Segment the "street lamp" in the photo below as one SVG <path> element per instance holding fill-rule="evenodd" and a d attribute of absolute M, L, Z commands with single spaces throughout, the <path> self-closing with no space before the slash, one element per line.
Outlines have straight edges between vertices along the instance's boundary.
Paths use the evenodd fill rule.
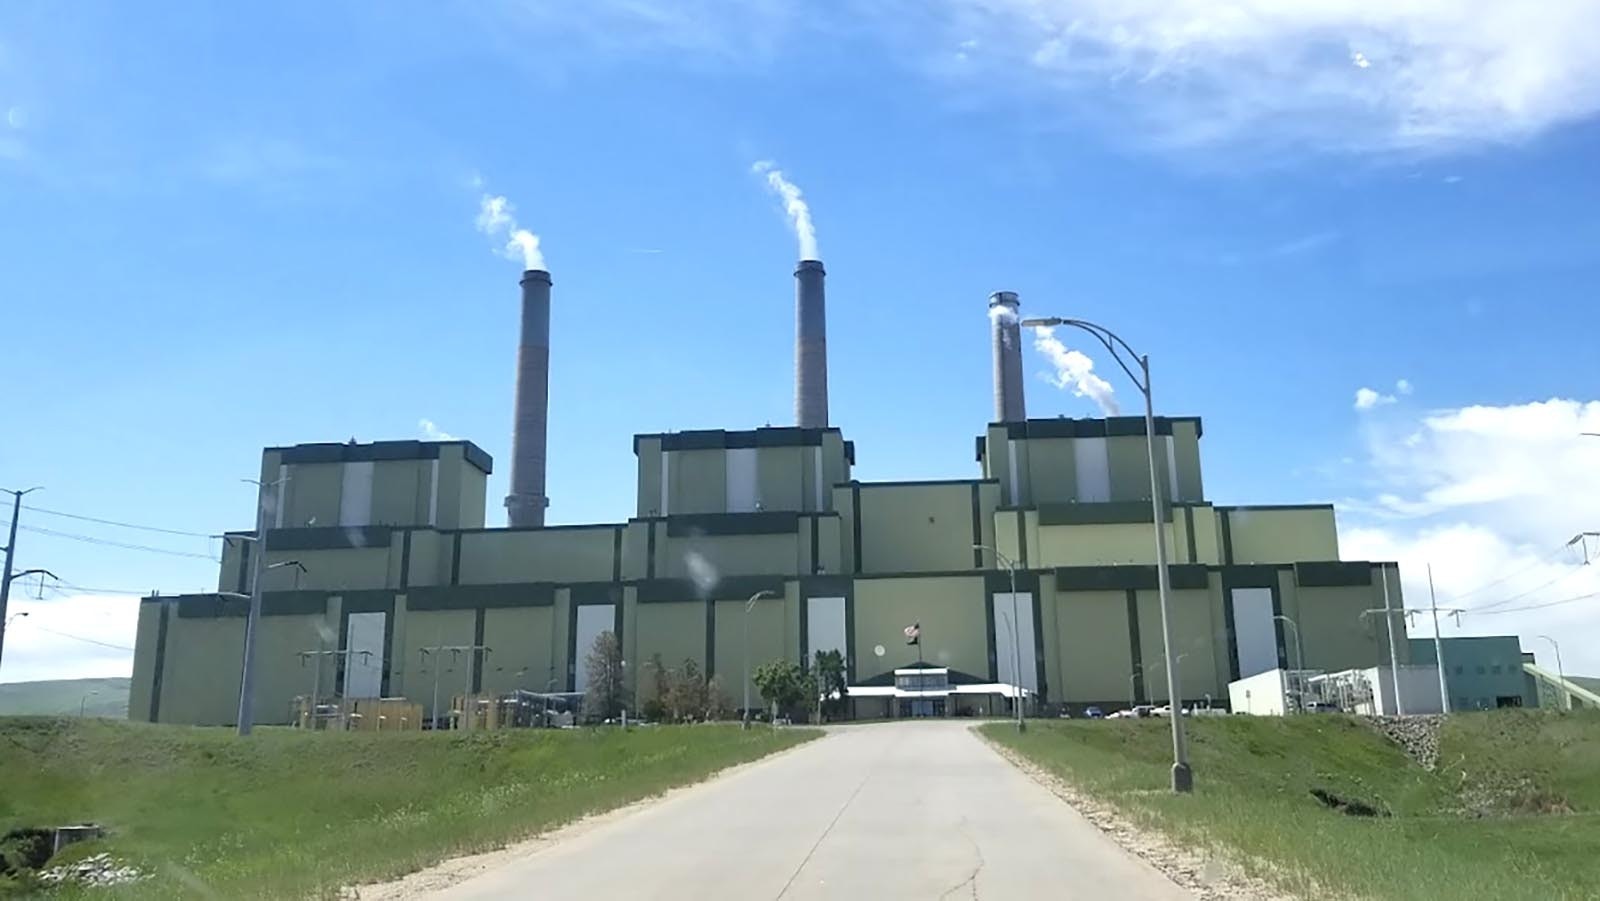
<path fill-rule="evenodd" d="M 744 674 L 742 723 L 740 728 L 749 730 L 750 692 L 749 628 L 749 616 L 755 604 L 764 597 L 776 597 L 776 593 L 769 590 L 762 590 L 753 594 L 748 600 L 745 606 L 743 646 Z"/>
<path fill-rule="evenodd" d="M 1293 631 L 1296 653 L 1296 673 L 1290 678 L 1295 685 L 1295 690 L 1302 706 L 1304 705 L 1303 674 L 1305 667 L 1303 648 L 1298 627 L 1294 620 L 1284 615 L 1273 615 L 1273 620 L 1282 622 L 1289 626 Z"/>
<path fill-rule="evenodd" d="M 1139 389 L 1145 399 L 1145 430 L 1151 485 L 1151 499 L 1156 537 L 1157 567 L 1164 655 L 1167 666 L 1168 696 L 1181 706 L 1173 658 L 1170 619 L 1170 588 L 1163 509 L 1156 459 L 1152 387 L 1148 355 L 1139 355 L 1119 336 L 1102 326 L 1079 319 L 1049 317 L 1023 320 L 1020 325 L 1026 327 L 1071 326 L 1090 333 L 1106 348 L 1112 357 Z M 1182 794 L 1193 790 L 1193 776 L 1187 753 L 1183 717 L 1170 717 L 1174 760 L 1171 770 L 1171 789 Z M 1124 353 L 1134 361 L 1139 371 L 1137 376 L 1124 357 Z"/>
<path fill-rule="evenodd" d="M 1562 694 L 1565 702 L 1563 706 L 1570 711 L 1572 707 L 1572 701 L 1570 691 L 1566 682 L 1558 642 L 1549 636 L 1539 635 L 1538 637 L 1550 643 L 1554 649 L 1556 657 L 1558 670 L 1558 677 L 1561 683 Z"/>
<path fill-rule="evenodd" d="M 255 541 L 256 545 L 253 559 L 251 587 L 244 639 L 240 691 L 237 718 L 237 733 L 240 737 L 251 735 L 253 723 L 255 652 L 262 602 L 262 578 L 265 570 L 267 519 L 268 505 L 266 501 L 267 488 L 276 488 L 276 506 L 281 506 L 282 484 L 286 481 L 286 477 L 270 482 L 248 479 L 240 480 L 256 485 L 258 489 L 256 530 L 254 536 L 233 536 Z"/>
<path fill-rule="evenodd" d="M 1017 603 L 1016 570 L 1015 562 L 995 547 L 981 544 L 972 544 L 975 550 L 989 550 L 1006 568 L 1010 579 L 1011 621 L 1013 652 L 1013 680 L 1015 691 L 1014 705 L 1016 710 L 1016 725 L 1019 732 L 1026 731 L 1023 712 L 1023 679 L 1021 669 L 1019 616 Z"/>

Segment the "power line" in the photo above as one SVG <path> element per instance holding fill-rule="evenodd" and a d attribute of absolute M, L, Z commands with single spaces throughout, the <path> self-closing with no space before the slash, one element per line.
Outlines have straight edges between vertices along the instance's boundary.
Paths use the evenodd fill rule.
<path fill-rule="evenodd" d="M 174 550 L 149 546 L 115 541 L 82 534 L 58 531 L 41 527 L 18 525 L 19 529 L 40 534 L 93 544 L 181 557 L 209 560 L 213 562 L 220 562 L 217 558 L 207 554 Z"/>
<path fill-rule="evenodd" d="M 1600 597 L 1600 591 L 1560 600 L 1518 607 L 1483 611 L 1465 611 L 1470 614 L 1497 615 L 1531 610 L 1535 610 L 1558 606 Z"/>
<path fill-rule="evenodd" d="M 27 505 L 23 505 L 23 509 L 44 514 L 100 524 L 178 536 L 209 538 L 214 536 L 208 534 L 100 518 Z"/>
<path fill-rule="evenodd" d="M 64 582 L 57 582 L 56 586 L 74 591 L 93 594 L 146 596 L 150 593 L 149 589 L 110 588 L 104 587 L 90 587 Z"/>
<path fill-rule="evenodd" d="M 1573 568 L 1533 588 L 1488 604 L 1473 608 L 1468 608 L 1469 612 L 1483 612 L 1490 611 L 1516 601 L 1545 590 L 1565 580 L 1582 571 L 1584 567 L 1576 564 Z"/>
<path fill-rule="evenodd" d="M 1466 591 L 1454 593 L 1452 597 L 1456 601 L 1502 584 L 1544 565 L 1562 553 L 1570 545 L 1564 544 L 1559 547 L 1542 555 L 1529 564 L 1501 577 Z"/>
<path fill-rule="evenodd" d="M 33 628 L 62 637 L 117 650 L 133 652 L 135 648 L 113 644 L 58 631 L 33 623 L 28 624 Z"/>

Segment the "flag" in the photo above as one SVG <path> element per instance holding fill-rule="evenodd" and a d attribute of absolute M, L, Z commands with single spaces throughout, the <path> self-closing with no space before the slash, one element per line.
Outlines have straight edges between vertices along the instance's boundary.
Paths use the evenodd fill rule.
<path fill-rule="evenodd" d="M 907 645 L 920 645 L 920 623 L 915 623 L 903 629 Z"/>

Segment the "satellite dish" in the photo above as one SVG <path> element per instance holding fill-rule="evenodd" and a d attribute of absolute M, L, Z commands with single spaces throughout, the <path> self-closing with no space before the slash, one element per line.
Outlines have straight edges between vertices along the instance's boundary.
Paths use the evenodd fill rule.
<path fill-rule="evenodd" d="M 874 647 L 874 652 L 876 656 L 881 657 L 885 656 L 886 650 L 884 646 L 880 644 Z"/>

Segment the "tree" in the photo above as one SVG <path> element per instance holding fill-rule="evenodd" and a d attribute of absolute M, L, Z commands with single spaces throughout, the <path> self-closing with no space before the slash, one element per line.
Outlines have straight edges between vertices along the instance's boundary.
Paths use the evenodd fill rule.
<path fill-rule="evenodd" d="M 803 711 L 808 722 L 814 722 L 818 719 L 821 691 L 816 671 L 807 669 L 800 671 L 796 687 L 797 705 Z"/>
<path fill-rule="evenodd" d="M 780 710 L 795 707 L 802 699 L 804 690 L 802 686 L 803 674 L 798 664 L 785 660 L 773 660 L 759 666 L 753 675 L 752 680 L 761 696 L 771 707 L 773 719 L 777 718 Z"/>
<path fill-rule="evenodd" d="M 846 706 L 846 698 L 848 690 L 848 677 L 843 654 L 837 650 L 819 651 L 815 655 L 813 671 L 816 675 L 824 713 L 830 713 L 835 717 L 841 716 Z"/>
<path fill-rule="evenodd" d="M 672 688 L 669 672 L 662 662 L 661 654 L 657 653 L 653 655 L 648 665 L 652 667 L 653 696 L 641 705 L 641 712 L 646 719 L 659 722 L 668 720 L 670 715 L 669 702 Z"/>
<path fill-rule="evenodd" d="M 707 704 L 707 687 L 706 682 L 693 659 L 685 659 L 682 665 L 674 674 L 670 698 L 668 705 L 674 719 L 678 721 L 691 720 L 704 717 Z"/>
<path fill-rule="evenodd" d="M 620 716 L 628 700 L 620 644 L 612 631 L 606 629 L 597 636 L 586 658 L 587 685 L 584 701 L 584 712 L 588 718 L 598 720 L 612 719 Z"/>
<path fill-rule="evenodd" d="M 734 710 L 731 700 L 723 690 L 719 677 L 714 677 L 707 683 L 707 704 L 704 718 L 708 721 L 716 721 L 732 719 Z"/>

